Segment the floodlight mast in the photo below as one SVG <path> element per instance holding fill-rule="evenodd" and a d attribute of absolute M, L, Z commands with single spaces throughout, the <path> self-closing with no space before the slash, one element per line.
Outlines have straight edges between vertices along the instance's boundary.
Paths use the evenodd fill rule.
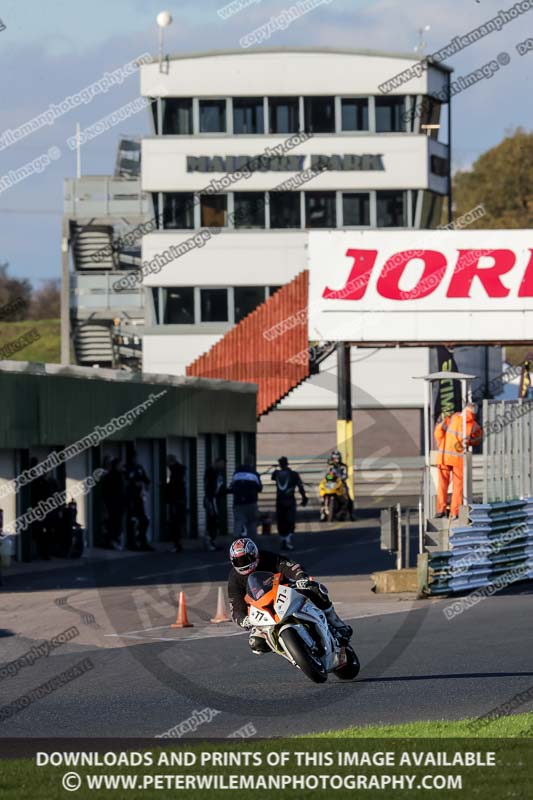
<path fill-rule="evenodd" d="M 167 11 L 162 11 L 156 16 L 156 21 L 159 28 L 159 71 L 162 72 L 162 68 L 164 53 L 164 32 L 165 28 L 171 25 L 173 20 L 171 14 Z"/>

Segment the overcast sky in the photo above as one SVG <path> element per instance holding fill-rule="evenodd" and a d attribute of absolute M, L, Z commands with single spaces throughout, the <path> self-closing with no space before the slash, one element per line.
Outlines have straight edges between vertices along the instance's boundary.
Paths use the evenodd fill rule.
<path fill-rule="evenodd" d="M 291 0 L 259 0 L 226 21 L 215 13 L 228 0 L 182 0 L 178 3 L 162 0 L 24 0 L 2 0 L 0 18 L 6 28 L 0 31 L 0 133 L 23 124 L 53 103 L 57 103 L 145 52 L 157 53 L 156 14 L 164 8 L 172 13 L 175 23 L 167 30 L 166 51 L 176 53 L 239 47 L 239 39 L 291 5 Z M 37 285 L 42 278 L 59 277 L 63 179 L 75 175 L 75 156 L 64 142 L 75 133 L 76 120 L 85 127 L 139 96 L 139 77 L 137 72 L 120 85 L 63 115 L 53 123 L 0 152 L 0 177 L 47 152 L 50 147 L 59 147 L 62 155 L 39 175 L 34 175 L 0 193 L 0 261 L 9 260 L 13 275 L 30 278 Z M 515 4 L 513 0 L 359 0 L 324 0 L 323 4 L 290 25 L 285 31 L 275 31 L 264 46 L 324 46 L 413 52 L 418 40 L 417 29 L 430 24 L 431 28 L 425 36 L 430 53 Z M 512 60 L 489 80 L 481 81 L 453 100 L 454 168 L 468 168 L 480 153 L 497 144 L 515 126 L 533 129 L 533 49 L 520 58 L 515 47 L 533 33 L 533 9 L 446 61 L 455 71 L 454 77 L 466 74 L 506 52 Z M 148 131 L 148 112 L 144 110 L 87 144 L 82 150 L 83 174 L 112 173 L 119 133 L 142 135 Z"/>

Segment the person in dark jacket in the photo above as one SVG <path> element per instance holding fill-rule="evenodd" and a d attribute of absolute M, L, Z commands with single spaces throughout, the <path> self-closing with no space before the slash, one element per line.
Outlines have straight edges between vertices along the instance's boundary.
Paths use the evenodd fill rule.
<path fill-rule="evenodd" d="M 330 599 L 322 585 L 310 579 L 309 575 L 300 564 L 267 550 L 259 550 L 256 544 L 249 538 L 240 538 L 232 543 L 229 554 L 232 567 L 228 579 L 228 595 L 230 606 L 230 613 L 233 621 L 241 627 L 250 630 L 249 644 L 254 654 L 270 653 L 270 647 L 261 633 L 253 627 L 248 615 L 248 608 L 245 598 L 247 591 L 247 583 L 249 575 L 256 571 L 275 573 L 281 572 L 284 577 L 295 583 L 295 587 L 325 613 L 329 625 L 340 638 L 348 641 L 353 632 L 352 628 L 339 618 Z"/>
<path fill-rule="evenodd" d="M 186 467 L 175 458 L 172 454 L 167 457 L 167 466 L 169 470 L 169 478 L 166 484 L 166 490 L 165 497 L 168 508 L 168 520 L 170 531 L 174 544 L 176 552 L 181 552 L 183 548 L 182 544 L 182 540 L 186 527 L 187 505 L 187 494 L 185 478 L 186 472 Z"/>
<path fill-rule="evenodd" d="M 123 519 L 126 506 L 126 496 L 124 482 L 124 478 L 119 459 L 114 457 L 110 462 L 108 470 L 101 480 L 101 491 L 105 514 L 105 524 L 107 535 L 107 542 L 108 546 L 116 550 L 123 550 L 122 538 L 123 528 Z"/>
<path fill-rule="evenodd" d="M 51 542 L 49 534 L 48 514 L 41 520 L 35 519 L 31 524 L 31 533 L 36 545 L 38 559 L 50 560 L 51 556 Z M 50 497 L 50 487 L 49 483 L 44 475 L 39 475 L 30 483 L 30 504 L 31 508 L 35 508 L 41 502 L 46 502 Z M 38 463 L 37 458 L 33 457 L 30 461 L 30 469 L 37 467 Z"/>
<path fill-rule="evenodd" d="M 301 506 L 307 505 L 308 501 L 299 473 L 289 468 L 289 463 L 287 457 L 281 457 L 278 462 L 280 468 L 273 471 L 271 478 L 276 484 L 276 519 L 278 532 L 282 540 L 281 549 L 293 550 L 292 539 L 296 523 L 296 505 L 295 492 L 297 488 L 301 496 Z"/>
<path fill-rule="evenodd" d="M 239 538 L 245 532 L 248 537 L 252 538 L 257 534 L 258 511 L 258 495 L 263 489 L 262 483 L 258 473 L 254 469 L 250 462 L 239 465 L 233 476 L 231 483 L 227 491 L 233 495 L 234 529 L 234 538 Z"/>
<path fill-rule="evenodd" d="M 128 547 L 132 550 L 141 550 L 152 551 L 155 549 L 147 542 L 147 532 L 149 525 L 149 519 L 146 515 L 144 489 L 150 485 L 150 481 L 143 467 L 137 462 L 135 450 L 133 451 L 127 461 L 125 470 L 127 507 L 128 511 Z"/>
<path fill-rule="evenodd" d="M 215 544 L 216 534 L 225 534 L 225 525 L 222 519 L 222 512 L 221 501 L 226 491 L 225 482 L 225 471 L 226 463 L 223 458 L 217 458 L 213 465 L 207 467 L 204 477 L 204 506 L 206 513 L 206 530 L 207 534 L 206 543 L 206 549 L 210 551 L 218 550 Z"/>

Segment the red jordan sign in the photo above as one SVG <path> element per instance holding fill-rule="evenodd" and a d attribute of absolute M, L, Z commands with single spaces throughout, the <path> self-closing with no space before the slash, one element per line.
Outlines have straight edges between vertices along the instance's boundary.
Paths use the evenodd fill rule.
<path fill-rule="evenodd" d="M 533 341 L 533 231 L 494 231 L 372 231 L 310 232 L 309 237 L 310 298 L 309 317 L 309 337 L 330 340 L 385 343 Z"/>

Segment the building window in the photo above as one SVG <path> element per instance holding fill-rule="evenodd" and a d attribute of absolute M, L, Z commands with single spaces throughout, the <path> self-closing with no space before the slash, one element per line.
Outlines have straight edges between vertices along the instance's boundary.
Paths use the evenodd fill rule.
<path fill-rule="evenodd" d="M 167 229 L 190 229 L 194 228 L 194 193 L 163 193 L 163 227 Z"/>
<path fill-rule="evenodd" d="M 152 290 L 152 295 L 153 305 L 155 320 L 156 324 L 161 324 L 160 316 L 159 299 L 159 287 L 153 287 Z"/>
<path fill-rule="evenodd" d="M 163 128 L 162 133 L 165 135 L 192 135 L 193 129 L 192 98 L 167 98 L 162 100 L 163 108 Z"/>
<path fill-rule="evenodd" d="M 377 191 L 377 227 L 407 227 L 406 200 L 406 193 L 403 191 Z"/>
<path fill-rule="evenodd" d="M 368 98 L 343 98 L 341 104 L 341 125 L 342 131 L 365 131 L 369 130 Z"/>
<path fill-rule="evenodd" d="M 448 160 L 440 156 L 435 155 L 431 155 L 430 160 L 430 169 L 431 173 L 439 177 L 448 177 Z"/>
<path fill-rule="evenodd" d="M 335 133 L 335 105 L 333 97 L 304 97 L 304 106 L 305 131 L 309 133 Z"/>
<path fill-rule="evenodd" d="M 263 98 L 233 98 L 233 134 L 264 134 L 264 115 Z"/>
<path fill-rule="evenodd" d="M 279 98 L 273 97 L 269 99 L 269 125 L 270 133 L 295 133 L 299 132 L 299 97 L 293 97 Z"/>
<path fill-rule="evenodd" d="M 164 311 L 163 324 L 194 324 L 194 288 L 190 287 L 172 287 L 163 289 L 164 307 Z"/>
<path fill-rule="evenodd" d="M 228 305 L 228 292 L 226 288 L 210 289 L 202 289 L 200 291 L 200 304 L 201 322 L 229 322 Z"/>
<path fill-rule="evenodd" d="M 268 288 L 268 293 L 269 297 L 273 296 L 280 288 L 283 288 L 280 286 L 271 286 L 266 288 Z"/>
<path fill-rule="evenodd" d="M 402 96 L 398 97 L 375 97 L 375 103 L 376 125 L 376 132 L 396 132 L 405 131 L 407 127 L 405 120 L 405 97 Z"/>
<path fill-rule="evenodd" d="M 234 294 L 235 318 L 236 323 L 240 322 L 243 318 L 249 314 L 265 301 L 265 287 L 261 286 L 249 286 L 247 287 L 234 287 Z"/>
<path fill-rule="evenodd" d="M 233 220 L 235 228 L 265 228 L 265 194 L 262 192 L 235 192 L 234 197 L 234 207 Z"/>
<path fill-rule="evenodd" d="M 344 193 L 342 198 L 343 212 L 343 226 L 352 227 L 370 226 L 370 195 L 367 193 Z"/>
<path fill-rule="evenodd" d="M 201 227 L 209 227 L 218 228 L 227 226 L 227 195 L 200 195 L 201 217 Z"/>
<path fill-rule="evenodd" d="M 286 228 L 301 228 L 301 217 L 300 196 L 300 192 L 270 192 L 269 198 L 270 212 L 270 227 L 275 229 Z"/>
<path fill-rule="evenodd" d="M 226 99 L 220 99 L 218 100 L 199 100 L 200 128 L 200 133 L 213 133 L 226 132 Z"/>
<path fill-rule="evenodd" d="M 335 192 L 305 192 L 305 204 L 306 222 L 305 227 L 310 228 L 336 228 L 336 196 Z"/>

